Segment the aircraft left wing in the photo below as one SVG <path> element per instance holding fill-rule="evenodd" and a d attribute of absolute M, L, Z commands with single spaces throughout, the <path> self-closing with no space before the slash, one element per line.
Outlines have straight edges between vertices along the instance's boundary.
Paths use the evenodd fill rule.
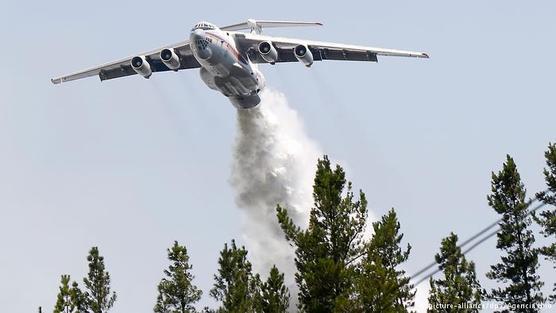
<path fill-rule="evenodd" d="M 377 56 L 418 57 L 416 58 L 429 58 L 428 54 L 423 52 L 378 48 L 327 42 L 312 41 L 297 39 L 267 36 L 251 33 L 236 33 L 236 39 L 240 47 L 246 51 L 255 51 L 261 42 L 267 41 L 272 43 L 278 53 L 278 60 L 275 62 L 296 62 L 298 61 L 293 52 L 294 47 L 301 45 L 307 46 L 313 55 L 314 61 L 330 60 L 367 61 L 378 62 Z M 259 53 L 249 53 L 250 60 L 255 63 L 269 63 L 261 57 Z"/>
<path fill-rule="evenodd" d="M 64 82 L 80 79 L 93 76 L 99 76 L 101 81 L 138 74 L 131 66 L 131 61 L 134 56 L 132 56 L 81 71 L 72 74 L 66 75 L 51 79 L 52 83 L 57 84 Z M 152 72 L 156 72 L 169 71 L 170 69 L 164 64 L 160 58 L 160 53 L 164 48 L 173 49 L 180 61 L 180 66 L 178 70 L 193 68 L 199 68 L 200 64 L 196 60 L 192 54 L 189 41 L 184 41 L 171 45 L 167 46 L 147 52 L 136 55 L 138 56 L 142 56 L 149 62 Z"/>

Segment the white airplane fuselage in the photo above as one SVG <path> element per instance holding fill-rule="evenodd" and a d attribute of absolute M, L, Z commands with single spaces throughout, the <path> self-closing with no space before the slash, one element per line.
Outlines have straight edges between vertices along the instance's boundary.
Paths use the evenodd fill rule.
<path fill-rule="evenodd" d="M 243 109 L 248 109 L 257 106 L 260 102 L 259 92 L 265 87 L 265 80 L 262 74 L 252 62 L 248 59 L 247 55 L 241 53 L 237 48 L 233 33 L 223 31 L 217 28 L 208 30 L 199 29 L 195 29 L 191 32 L 190 39 L 190 43 L 193 55 L 201 65 L 200 72 L 201 78 L 209 88 L 219 91 L 231 100 L 232 104 L 238 108 Z"/>

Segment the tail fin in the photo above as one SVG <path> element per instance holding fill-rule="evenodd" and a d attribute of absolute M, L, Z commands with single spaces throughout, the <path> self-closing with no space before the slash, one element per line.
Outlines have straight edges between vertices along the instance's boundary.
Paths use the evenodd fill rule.
<path fill-rule="evenodd" d="M 249 29 L 253 32 L 259 34 L 262 32 L 263 28 L 291 27 L 308 26 L 322 26 L 323 24 L 319 22 L 309 22 L 283 21 L 260 20 L 249 19 L 245 22 L 221 27 L 222 30 L 228 30 L 232 31 Z"/>

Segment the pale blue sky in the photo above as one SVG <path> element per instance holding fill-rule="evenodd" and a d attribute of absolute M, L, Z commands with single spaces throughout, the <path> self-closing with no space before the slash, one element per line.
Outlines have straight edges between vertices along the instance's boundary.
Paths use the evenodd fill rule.
<path fill-rule="evenodd" d="M 49 78 L 188 38 L 190 26 L 203 19 L 223 26 L 250 18 L 323 21 L 324 28 L 267 30 L 269 34 L 430 52 L 431 60 L 380 58 L 378 64 L 330 62 L 317 63 L 309 70 L 299 64 L 261 67 L 269 85 L 285 93 L 304 121 L 308 133 L 333 159 L 342 160 L 355 186 L 366 191 L 373 212 L 378 216 L 395 206 L 408 241 L 414 246 L 407 271 L 413 272 L 431 261 L 441 238 L 453 230 L 464 239 L 497 218 L 486 202 L 491 170 L 499 170 L 507 152 L 514 156 L 529 191 L 543 189 L 543 153 L 549 141 L 556 142 L 556 96 L 554 92 L 556 7 L 552 2 L 494 1 L 369 1 L 332 3 L 288 1 L 261 2 L 251 7 L 249 2 L 175 1 L 168 4 L 136 1 L 7 1 L 0 11 L 0 27 L 2 71 L 0 78 L 0 304 L 4 312 L 32 312 L 39 304 L 50 310 L 54 302 L 60 273 L 69 273 L 80 279 L 86 272 L 85 256 L 91 245 L 98 245 L 105 256 L 119 298 L 113 312 L 150 312 L 155 298 L 155 288 L 166 262 L 165 250 L 175 238 L 188 246 L 199 286 L 208 294 L 220 249 L 226 241 L 240 235 L 240 219 L 228 181 L 235 128 L 235 110 L 224 97 L 203 85 L 196 70 L 154 75 L 150 81 L 134 77 L 101 83 L 95 78 L 53 87 Z M 472 253 L 485 286 L 490 286 L 483 274 L 498 257 L 493 239 Z M 556 275 L 545 273 L 551 285 Z"/>

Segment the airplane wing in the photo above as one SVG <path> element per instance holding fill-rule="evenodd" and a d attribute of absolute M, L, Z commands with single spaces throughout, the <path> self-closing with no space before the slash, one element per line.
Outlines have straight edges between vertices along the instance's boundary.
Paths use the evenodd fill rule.
<path fill-rule="evenodd" d="M 99 76 L 101 81 L 138 74 L 131 68 L 131 61 L 134 56 L 132 56 L 112 62 L 71 74 L 51 79 L 52 83 L 57 84 L 64 82 L 80 79 L 93 76 Z M 174 49 L 174 51 L 180 60 L 180 66 L 178 70 L 194 68 L 199 68 L 200 64 L 196 60 L 192 54 L 189 41 L 185 41 L 157 49 L 145 53 L 137 54 L 137 56 L 144 56 L 147 61 L 149 62 L 152 72 L 161 72 L 170 70 L 162 61 L 160 58 L 160 52 L 164 49 Z"/>
<path fill-rule="evenodd" d="M 239 23 L 231 25 L 220 27 L 221 30 L 228 31 L 234 31 L 250 29 L 253 32 L 260 34 L 264 28 L 289 27 L 312 26 L 322 26 L 323 24 L 319 22 L 293 21 L 287 21 L 265 20 L 259 20 L 249 19 L 245 22 Z"/>
<path fill-rule="evenodd" d="M 278 53 L 278 60 L 275 62 L 298 62 L 292 49 L 298 45 L 306 45 L 312 53 L 315 61 L 328 60 L 368 61 L 378 62 L 377 56 L 391 56 L 406 57 L 429 58 L 428 54 L 421 52 L 379 48 L 335 43 L 276 37 L 268 36 L 252 33 L 236 33 L 236 39 L 243 51 L 250 51 L 249 56 L 253 63 L 268 63 L 257 52 L 258 44 L 264 41 L 271 42 L 274 46 Z"/>

